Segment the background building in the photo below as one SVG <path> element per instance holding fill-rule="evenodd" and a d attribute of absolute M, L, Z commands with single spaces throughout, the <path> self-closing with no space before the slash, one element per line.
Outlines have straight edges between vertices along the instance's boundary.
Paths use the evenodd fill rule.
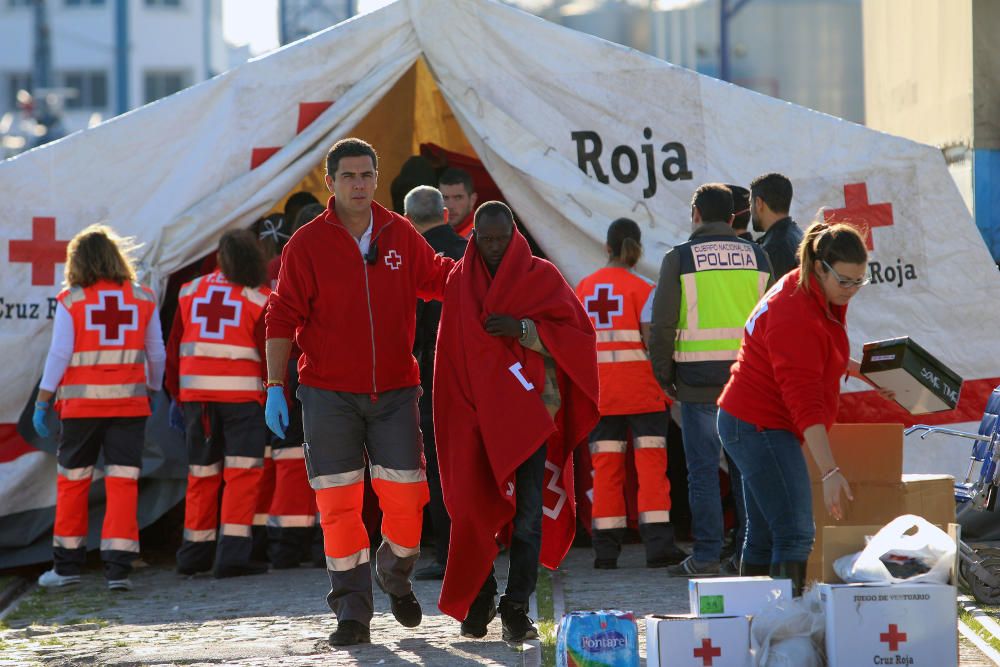
<path fill-rule="evenodd" d="M 279 9 L 279 38 L 282 45 L 290 43 L 343 21 L 355 15 L 357 8 L 357 0 L 280 0 Z"/>
<path fill-rule="evenodd" d="M 749 0 L 731 19 L 729 26 L 730 81 L 750 89 L 863 124 L 865 120 L 862 26 L 862 0 Z M 517 0 L 510 2 L 560 24 L 655 55 L 670 62 L 718 78 L 720 74 L 720 1 L 712 0 L 553 0 L 541 6 L 538 1 Z M 731 7 L 739 0 L 728 0 Z"/>
<path fill-rule="evenodd" d="M 1000 3 L 995 0 L 865 0 L 863 10 L 864 32 L 866 117 L 868 126 L 940 147 L 994 259 L 1000 262 L 1000 45 L 995 36 L 1000 33 Z"/>
<path fill-rule="evenodd" d="M 34 0 L 0 0 L 0 120 L 0 135 L 17 122 L 16 97 L 19 89 L 35 90 L 40 55 L 38 37 L 47 27 L 49 84 L 64 99 L 63 126 L 69 133 L 165 96 L 224 71 L 229 63 L 222 35 L 221 0 L 43 0 L 44 11 L 39 13 Z"/>

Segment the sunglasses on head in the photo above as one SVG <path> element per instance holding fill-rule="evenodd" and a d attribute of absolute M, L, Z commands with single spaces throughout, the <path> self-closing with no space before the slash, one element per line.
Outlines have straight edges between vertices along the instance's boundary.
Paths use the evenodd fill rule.
<path fill-rule="evenodd" d="M 854 279 L 846 278 L 833 269 L 824 259 L 820 261 L 827 271 L 833 275 L 839 286 L 845 289 L 856 288 L 866 285 L 870 283 L 871 278 L 867 275 L 859 279 Z"/>

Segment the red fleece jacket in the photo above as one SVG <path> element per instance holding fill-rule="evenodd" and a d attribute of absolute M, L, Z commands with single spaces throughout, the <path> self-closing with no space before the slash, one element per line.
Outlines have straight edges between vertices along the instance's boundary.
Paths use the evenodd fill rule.
<path fill-rule="evenodd" d="M 804 429 L 815 424 L 824 424 L 829 430 L 837 415 L 841 378 L 845 375 L 849 358 L 849 344 L 846 326 L 846 307 L 829 304 L 815 278 L 811 279 L 809 291 L 798 289 L 799 269 L 795 269 L 770 289 L 748 319 L 740 349 L 729 380 L 718 401 L 719 406 L 735 417 L 763 428 L 789 430 L 802 439 Z"/>
<path fill-rule="evenodd" d="M 328 390 L 372 394 L 419 384 L 419 370 L 412 353 L 415 325 L 416 298 L 440 299 L 446 278 L 455 261 L 437 254 L 405 218 L 373 202 L 372 207 L 373 224 L 370 244 L 378 250 L 374 264 L 368 264 L 361 255 L 357 241 L 337 218 L 332 196 L 325 214 L 298 229 L 283 249 L 277 285 L 270 298 L 266 318 L 266 338 L 293 338 L 302 352 L 298 366 L 300 384 Z"/>
<path fill-rule="evenodd" d="M 559 565 L 572 541 L 575 529 L 572 451 L 585 441 L 598 420 L 598 379 L 595 331 L 574 292 L 551 263 L 532 256 L 525 238 L 516 230 L 495 277 L 490 276 L 473 241 L 448 279 L 438 337 L 434 384 L 434 421 L 444 499 L 452 521 L 448 562 L 439 603 L 440 610 L 457 619 L 464 619 L 497 554 L 497 536 L 510 524 L 515 513 L 514 476 L 517 468 L 545 442 L 547 446 L 541 562 L 551 569 Z M 561 404 L 553 420 L 542 399 L 546 370 L 542 356 L 509 337 L 494 337 L 486 333 L 483 322 L 492 313 L 534 320 L 540 337 L 555 361 Z"/>

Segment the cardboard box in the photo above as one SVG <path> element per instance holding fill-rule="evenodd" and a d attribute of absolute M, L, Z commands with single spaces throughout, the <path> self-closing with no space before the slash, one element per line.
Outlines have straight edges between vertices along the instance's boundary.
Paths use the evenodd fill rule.
<path fill-rule="evenodd" d="M 954 479 L 951 475 L 906 474 L 901 477 L 904 493 L 904 513 L 918 515 L 935 524 L 950 524 L 956 520 L 956 505 L 954 497 Z"/>
<path fill-rule="evenodd" d="M 913 665 L 917 667 L 950 667 L 958 665 L 956 591 L 953 586 L 928 584 L 882 586 L 859 584 L 821 584 L 819 590 L 826 617 L 826 654 L 829 667 L 858 667 L 862 665 Z"/>
<path fill-rule="evenodd" d="M 955 506 L 953 494 L 953 479 L 946 475 L 902 475 L 903 437 L 902 424 L 835 424 L 830 432 L 831 451 L 835 460 L 851 486 L 854 501 L 849 502 L 843 520 L 837 521 L 826 512 L 820 475 L 808 452 L 805 456 L 812 483 L 812 498 L 816 537 L 813 551 L 807 563 L 807 581 L 826 580 L 823 574 L 824 526 L 882 526 L 901 514 L 916 514 L 937 525 L 944 525 L 955 521 Z"/>
<path fill-rule="evenodd" d="M 708 618 L 698 618 L 688 615 L 646 615 L 647 667 L 703 667 L 707 665 L 714 667 L 751 667 L 749 619 L 744 616 L 735 616 Z"/>
<path fill-rule="evenodd" d="M 884 524 L 863 526 L 827 526 L 823 528 L 823 545 L 821 555 L 820 580 L 826 583 L 842 583 L 841 579 L 836 575 L 833 565 L 838 558 L 861 551 L 867 544 L 867 538 L 874 535 L 882 528 Z M 956 584 L 956 574 L 959 560 L 958 547 L 961 531 L 960 526 L 955 523 L 937 525 L 954 539 L 956 544 L 956 557 L 951 569 L 949 583 Z"/>
<path fill-rule="evenodd" d="M 878 386 L 890 389 L 896 392 L 895 402 L 912 414 L 923 414 L 954 409 L 957 405 L 963 379 L 908 337 L 891 339 L 871 342 L 864 344 L 861 372 Z"/>
<path fill-rule="evenodd" d="M 789 579 L 773 579 L 767 575 L 754 577 L 733 577 L 691 578 L 688 583 L 690 613 L 695 616 L 708 617 L 755 615 L 775 599 L 791 600 L 792 596 L 791 583 Z"/>

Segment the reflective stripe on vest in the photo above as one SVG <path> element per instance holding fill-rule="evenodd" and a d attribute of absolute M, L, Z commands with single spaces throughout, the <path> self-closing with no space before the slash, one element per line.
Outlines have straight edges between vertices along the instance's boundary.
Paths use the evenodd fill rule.
<path fill-rule="evenodd" d="M 682 253 L 681 268 L 681 301 L 674 357 L 677 362 L 732 362 L 737 358 L 746 317 L 766 290 L 769 275 L 764 269 L 759 251 L 751 244 L 727 238 L 711 238 L 678 246 Z M 700 299 L 699 293 L 710 295 Z"/>
<path fill-rule="evenodd" d="M 240 346 L 206 342 L 193 342 L 180 345 L 180 356 L 194 356 L 211 357 L 222 359 L 261 361 L 259 353 L 256 347 L 250 348 Z"/>
<path fill-rule="evenodd" d="M 146 416 L 150 414 L 146 385 L 145 333 L 155 308 L 155 298 L 150 290 L 136 283 L 119 283 L 103 280 L 85 288 L 73 287 L 60 293 L 57 300 L 68 310 L 73 322 L 73 352 L 56 394 L 58 408 L 63 418 Z"/>
<path fill-rule="evenodd" d="M 122 364 L 145 364 L 146 360 L 145 350 L 97 350 L 99 351 L 77 352 L 73 353 L 68 366 L 88 366 Z"/>

